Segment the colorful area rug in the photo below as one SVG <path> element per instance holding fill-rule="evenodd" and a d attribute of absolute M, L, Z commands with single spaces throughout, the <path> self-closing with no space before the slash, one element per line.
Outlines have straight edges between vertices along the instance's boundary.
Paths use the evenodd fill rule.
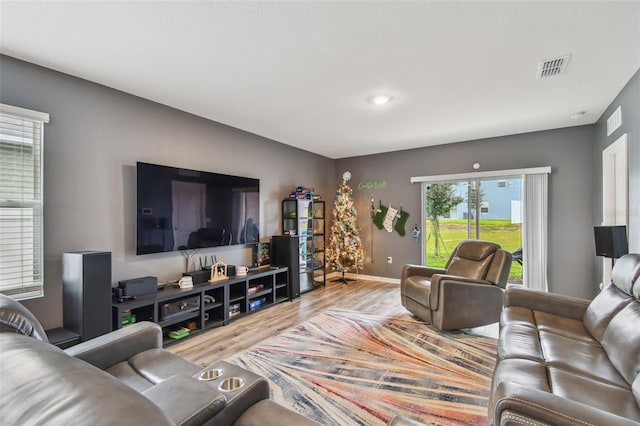
<path fill-rule="evenodd" d="M 273 400 L 325 425 L 384 425 L 397 413 L 429 424 L 444 425 L 487 425 L 487 409 L 492 373 L 495 363 L 496 339 L 459 333 L 441 332 L 415 320 L 380 316 L 345 310 L 332 309 L 227 360 L 270 379 Z"/>

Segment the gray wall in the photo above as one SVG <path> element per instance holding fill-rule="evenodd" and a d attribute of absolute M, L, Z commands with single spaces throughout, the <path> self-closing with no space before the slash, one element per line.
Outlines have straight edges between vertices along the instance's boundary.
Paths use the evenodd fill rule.
<path fill-rule="evenodd" d="M 336 172 L 341 173 L 347 169 L 351 172 L 357 210 L 359 214 L 366 259 L 364 274 L 398 278 L 403 263 L 421 263 L 420 242 L 413 239 L 409 232 L 414 224 L 420 224 L 420 184 L 410 184 L 410 177 L 418 176 L 473 172 L 472 163 L 479 162 L 481 171 L 549 166 L 553 169 L 549 179 L 549 271 L 548 276 L 550 291 L 580 297 L 592 297 L 596 287 L 593 240 L 593 151 L 594 125 L 568 128 L 495 138 L 338 160 Z M 404 210 L 410 214 L 407 224 L 407 236 L 401 238 L 396 232 L 390 233 L 373 228 L 369 213 L 371 196 L 385 204 L 389 203 L 396 208 L 402 204 Z M 359 182 L 387 181 L 384 189 L 357 190 Z M 387 256 L 393 256 L 395 262 L 389 266 L 386 262 Z"/>
<path fill-rule="evenodd" d="M 629 251 L 633 253 L 640 253 L 640 71 L 637 71 L 605 111 L 596 124 L 596 131 L 593 162 L 594 176 L 593 186 L 596 194 L 594 225 L 599 225 L 602 220 L 602 151 L 621 136 L 627 132 L 627 137 L 629 161 L 629 214 L 628 218 L 629 224 Z M 607 132 L 606 121 L 619 105 L 621 107 L 622 117 L 622 125 L 608 137 Z M 600 272 L 601 263 L 597 261 Z"/>
<path fill-rule="evenodd" d="M 333 195 L 344 171 L 350 171 L 366 258 L 364 274 L 398 278 L 403 263 L 420 263 L 420 243 L 410 237 L 410 229 L 420 222 L 420 185 L 408 182 L 411 176 L 473 172 L 472 164 L 479 161 L 481 171 L 550 166 L 549 281 L 551 292 L 590 298 L 596 293 L 600 270 L 594 254 L 592 226 L 601 220 L 601 150 L 626 131 L 630 135 L 630 250 L 640 252 L 640 193 L 634 189 L 640 186 L 640 93 L 640 78 L 637 73 L 613 102 L 596 125 L 554 130 L 337 160 L 331 160 L 102 86 L 0 55 L 0 102 L 51 114 L 51 123 L 45 127 L 45 297 L 24 302 L 48 328 L 62 325 L 61 258 L 63 252 L 89 249 L 111 251 L 113 258 L 113 281 L 153 274 L 163 281 L 176 279 L 185 268 L 184 258 L 179 254 L 135 256 L 135 161 L 142 161 L 261 178 L 261 236 L 280 234 L 280 200 L 296 185 L 312 186 L 327 199 L 327 214 L 331 214 Z M 409 212 L 405 237 L 375 229 L 370 218 L 370 199 L 389 204 Z M 248 263 L 251 250 L 236 248 L 216 250 L 218 257 L 230 263 Z M 605 135 L 606 119 L 618 105 L 623 105 L 623 126 L 608 139 Z M 362 182 L 386 182 L 385 188 L 358 189 Z M 386 264 L 386 256 L 393 256 L 394 264 Z"/>
<path fill-rule="evenodd" d="M 52 121 L 45 127 L 44 220 L 45 297 L 24 302 L 48 329 L 62 325 L 61 260 L 63 251 L 102 250 L 112 252 L 112 282 L 148 275 L 158 276 L 160 282 L 177 279 L 186 266 L 181 253 L 135 256 L 135 165 L 138 161 L 259 178 L 261 182 L 261 213 L 260 235 L 267 236 L 280 233 L 280 201 L 297 185 L 313 186 L 320 194 L 332 194 L 335 189 L 335 161 L 105 87 L 5 56 L 0 56 L 0 102 L 16 106 L 49 113 Z M 251 250 L 246 248 L 216 250 L 217 257 L 231 264 L 247 264 L 250 260 Z"/>

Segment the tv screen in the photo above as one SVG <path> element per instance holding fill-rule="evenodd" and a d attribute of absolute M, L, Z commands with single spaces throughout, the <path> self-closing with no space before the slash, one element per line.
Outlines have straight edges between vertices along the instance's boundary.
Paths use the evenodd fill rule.
<path fill-rule="evenodd" d="M 136 251 L 138 255 L 145 254 L 253 243 L 259 242 L 259 179 L 227 175 L 137 162 L 137 244 Z"/>

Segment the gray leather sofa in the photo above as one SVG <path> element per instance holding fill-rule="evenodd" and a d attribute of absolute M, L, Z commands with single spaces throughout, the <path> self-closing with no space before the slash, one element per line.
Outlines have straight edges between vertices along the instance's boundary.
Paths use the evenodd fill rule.
<path fill-rule="evenodd" d="M 224 371 L 220 378 L 207 382 L 197 379 L 202 368 L 163 349 L 161 329 L 157 324 L 142 322 L 74 346 L 64 351 L 48 343 L 45 332 L 32 314 L 21 304 L 0 294 L 0 423 L 4 425 L 25 425 L 40 424 L 63 425 L 105 425 L 110 424 L 145 425 L 234 425 L 241 426 L 294 424 L 299 425 L 316 425 L 318 424 L 270 400 L 268 383 L 264 378 L 222 361 L 214 366 Z M 238 390 L 232 391 L 219 390 L 219 384 L 227 377 L 239 377 L 246 385 Z"/>
<path fill-rule="evenodd" d="M 611 284 L 607 286 L 591 301 L 515 288 L 508 289 L 505 296 L 505 307 L 501 316 L 497 366 L 494 373 L 489 408 L 489 417 L 492 425 L 640 425 L 640 254 L 629 254 L 618 260 L 613 268 Z"/>

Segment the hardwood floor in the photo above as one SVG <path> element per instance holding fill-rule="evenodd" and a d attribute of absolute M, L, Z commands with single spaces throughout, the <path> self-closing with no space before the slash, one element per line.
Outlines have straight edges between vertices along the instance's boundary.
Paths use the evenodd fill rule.
<path fill-rule="evenodd" d="M 375 314 L 409 318 L 415 318 L 401 305 L 399 284 L 362 279 L 346 284 L 327 280 L 327 285 L 304 294 L 297 301 L 285 302 L 233 321 L 228 325 L 216 328 L 193 337 L 169 347 L 168 350 L 204 367 L 250 348 L 268 338 L 279 334 L 285 330 L 296 326 L 310 318 L 326 310 L 334 307 Z M 496 324 L 465 330 L 470 333 L 496 338 L 498 334 L 498 325 Z"/>
<path fill-rule="evenodd" d="M 400 303 L 399 284 L 360 279 L 346 284 L 328 281 L 326 287 L 321 287 L 302 295 L 300 299 L 290 302 L 285 302 L 233 321 L 228 325 L 216 328 L 171 346 L 168 350 L 204 367 L 216 361 L 224 359 L 249 348 L 268 338 L 279 334 L 283 331 L 295 326 L 328 309 L 336 307 L 375 314 L 388 314 L 401 317 L 411 318 L 410 314 Z"/>

